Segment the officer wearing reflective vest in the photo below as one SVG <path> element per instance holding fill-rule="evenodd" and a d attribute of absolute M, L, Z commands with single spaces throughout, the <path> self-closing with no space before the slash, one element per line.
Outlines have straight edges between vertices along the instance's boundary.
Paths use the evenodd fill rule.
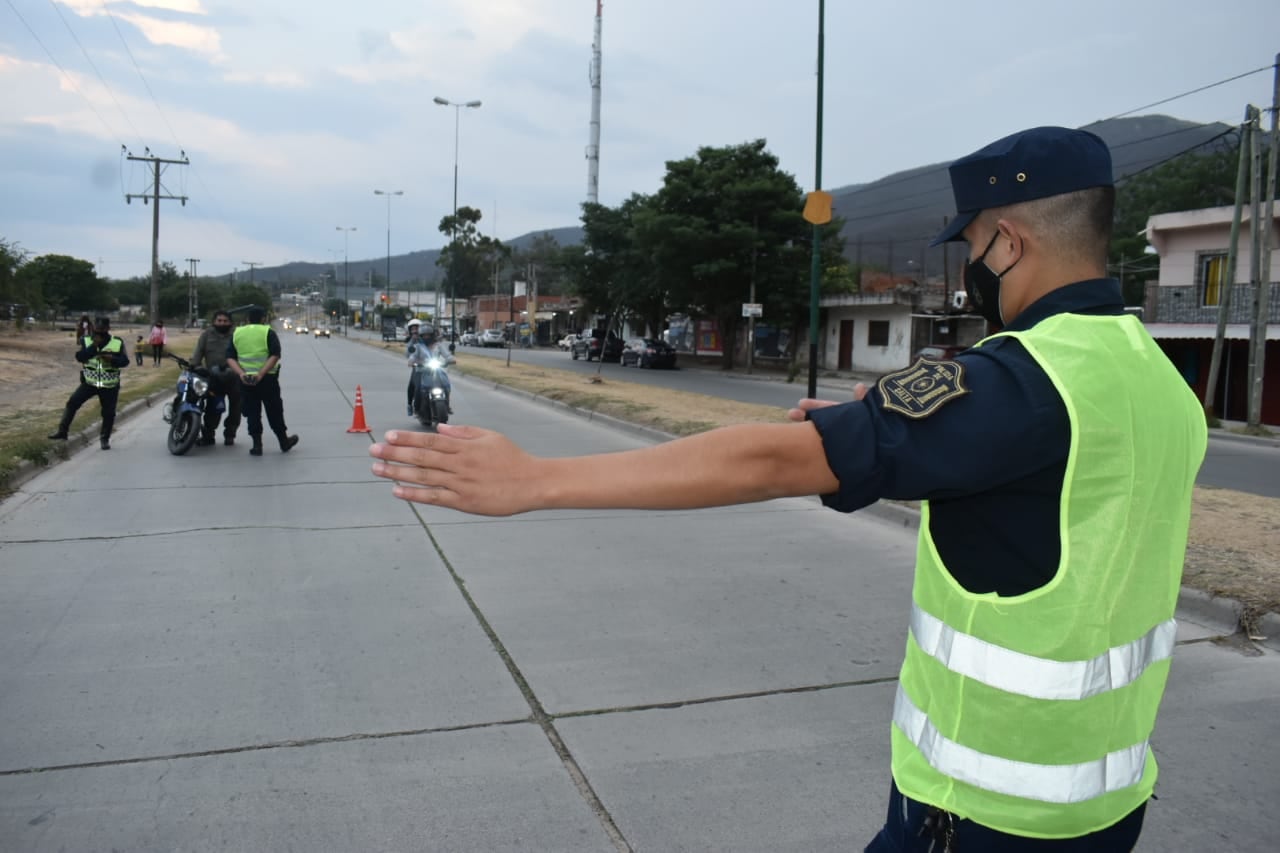
<path fill-rule="evenodd" d="M 267 423 L 278 439 L 281 452 L 289 452 L 298 442 L 298 436 L 289 434 L 285 423 L 279 378 L 280 342 L 274 331 L 265 322 L 265 309 L 255 306 L 247 311 L 247 323 L 237 328 L 227 349 L 227 365 L 241 381 L 242 406 L 252 443 L 249 453 L 255 457 L 263 454 L 262 436 L 263 430 L 262 415 L 265 408 Z"/>
<path fill-rule="evenodd" d="M 104 450 L 110 449 L 110 438 L 115 420 L 120 384 L 120 370 L 128 365 L 129 361 L 122 339 L 111 335 L 108 317 L 98 317 L 91 333 L 79 340 L 80 348 L 74 356 L 82 365 L 79 386 L 70 394 L 57 430 L 47 437 L 51 440 L 67 440 L 70 427 L 79 408 L 90 399 L 97 397 L 101 408 L 100 448 Z"/>
<path fill-rule="evenodd" d="M 827 506 L 849 513 L 883 498 L 922 501 L 909 632 L 891 721 L 892 778 L 887 822 L 867 851 L 1121 851 L 1135 845 L 1157 774 L 1150 741 L 1169 670 L 1193 485 L 1207 445 L 1206 424 L 1194 394 L 1136 317 L 1126 313 L 1118 281 L 1104 277 L 1115 202 L 1110 152 L 1098 136 L 1065 128 L 1036 128 L 999 140 L 949 167 L 958 214 L 934 242 L 966 241 L 965 293 L 996 331 L 949 361 L 920 360 L 857 391 L 853 402 L 802 400 L 788 423 L 733 426 L 635 451 L 571 458 L 534 458 L 499 433 L 443 424 L 436 435 L 396 430 L 371 447 L 374 474 L 396 482 L 394 494 L 404 499 L 491 516 L 558 508 L 698 508 L 817 493 Z M 680 471 L 681 488 L 670 488 L 671 471 Z"/>

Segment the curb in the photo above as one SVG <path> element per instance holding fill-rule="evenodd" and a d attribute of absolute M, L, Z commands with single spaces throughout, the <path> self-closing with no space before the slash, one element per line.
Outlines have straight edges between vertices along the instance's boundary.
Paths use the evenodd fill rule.
<path fill-rule="evenodd" d="M 1280 448 L 1280 439 L 1256 436 L 1239 435 L 1219 428 L 1209 429 L 1208 435 L 1211 440 L 1218 440 L 1257 446 L 1266 446 Z"/>
<path fill-rule="evenodd" d="M 97 440 L 100 431 L 101 417 L 91 421 L 84 427 L 68 437 L 65 446 L 67 454 L 65 459 L 53 454 L 44 465 L 28 460 L 22 460 L 11 475 L 0 482 L 0 494 L 14 494 L 27 482 L 58 464 L 69 460 L 80 450 Z M 133 401 L 117 411 L 116 424 L 123 422 L 144 409 L 152 408 L 155 402 L 169 396 L 173 391 L 154 392 L 146 397 Z"/>
<path fill-rule="evenodd" d="M 1241 619 L 1245 606 L 1235 599 L 1213 596 L 1208 593 L 1186 586 L 1181 586 L 1176 611 L 1190 620 L 1226 635 L 1242 632 Z M 607 425 L 640 437 L 662 442 L 672 440 L 677 436 L 652 428 L 629 423 L 614 417 L 575 407 L 532 392 L 517 389 L 488 380 L 482 380 L 459 373 L 458 378 L 472 384 L 509 394 Z M 860 515 L 870 516 L 889 524 L 911 530 L 919 530 L 920 514 L 919 509 L 882 500 L 858 511 Z M 1269 612 L 1258 618 L 1257 630 L 1262 639 L 1251 641 L 1280 652 L 1280 613 Z M 1237 436 L 1246 441 L 1259 441 L 1250 437 Z"/>

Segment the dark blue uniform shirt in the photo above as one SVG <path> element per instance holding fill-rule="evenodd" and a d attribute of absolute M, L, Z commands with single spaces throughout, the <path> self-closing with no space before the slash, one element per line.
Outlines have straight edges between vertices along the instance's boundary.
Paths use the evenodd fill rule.
<path fill-rule="evenodd" d="M 1016 339 L 998 338 L 954 357 L 964 366 L 964 383 L 969 393 L 951 400 L 926 417 L 914 420 L 884 407 L 880 391 L 872 387 L 863 400 L 812 411 L 809 416 L 819 431 L 830 468 L 841 484 L 837 492 L 821 497 L 826 506 L 849 513 L 882 498 L 931 501 L 930 529 L 945 567 L 969 592 L 1016 596 L 1044 585 L 1054 576 L 1060 557 L 1059 522 L 1061 493 L 1070 443 L 1070 423 L 1064 402 L 1046 374 Z M 1119 283 L 1111 278 L 1077 282 L 1051 292 L 1028 307 L 1005 328 L 1021 332 L 1056 314 L 1119 315 L 1124 309 Z"/>

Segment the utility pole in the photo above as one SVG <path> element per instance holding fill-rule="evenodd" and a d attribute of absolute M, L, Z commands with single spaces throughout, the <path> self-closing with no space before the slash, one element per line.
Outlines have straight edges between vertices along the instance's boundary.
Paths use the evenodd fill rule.
<path fill-rule="evenodd" d="M 1250 129 L 1256 117 L 1256 108 L 1251 105 L 1246 107 L 1244 121 L 1240 127 L 1240 147 L 1233 216 L 1230 230 L 1225 278 L 1219 285 L 1218 317 L 1204 403 L 1206 419 L 1216 418 L 1214 410 L 1216 393 L 1232 290 L 1236 275 L 1238 251 L 1238 241 L 1250 161 L 1251 138 Z"/>
<path fill-rule="evenodd" d="M 943 277 L 944 281 L 943 310 L 944 314 L 950 313 L 950 280 L 949 255 L 948 250 L 949 242 L 942 243 L 943 257 Z M 949 216 L 943 216 L 943 229 L 945 229 L 949 223 Z"/>
<path fill-rule="evenodd" d="M 1270 309 L 1270 266 L 1271 234 L 1273 230 L 1277 159 L 1277 142 L 1280 138 L 1280 128 L 1277 123 L 1280 112 L 1280 55 L 1277 55 L 1274 70 L 1273 96 L 1271 108 L 1271 133 L 1266 192 L 1266 217 L 1261 216 L 1259 195 L 1262 191 L 1261 153 L 1258 147 L 1260 140 L 1260 121 L 1254 124 L 1254 145 L 1253 160 L 1255 171 L 1253 178 L 1252 212 L 1254 223 L 1253 264 L 1251 271 L 1255 278 L 1255 310 L 1251 332 L 1250 368 L 1249 372 L 1250 394 L 1248 424 L 1252 429 L 1260 429 L 1264 387 L 1268 321 Z"/>
<path fill-rule="evenodd" d="M 169 200 L 179 200 L 184 207 L 188 196 L 161 195 L 161 164 L 190 165 L 184 151 L 180 151 L 181 159 L 175 160 L 156 157 L 146 148 L 146 156 L 140 157 L 128 153 L 127 159 L 131 161 L 142 161 L 151 162 L 153 169 L 153 182 L 150 194 L 126 194 L 126 203 L 131 203 L 133 197 L 140 198 L 144 204 L 151 202 L 153 207 L 152 269 L 149 306 L 152 322 L 158 319 L 159 311 L 159 269 L 158 248 L 159 226 L 159 203 L 162 199 Z"/>
<path fill-rule="evenodd" d="M 814 221 L 812 235 L 812 251 L 810 279 L 809 342 L 809 355 L 807 397 L 816 398 L 817 378 L 819 305 L 821 284 L 821 226 L 825 223 Z M 825 47 L 825 0 L 819 0 L 818 17 L 815 158 L 815 193 L 822 192 L 822 160 Z M 825 218 L 829 222 L 829 212 Z"/>
<path fill-rule="evenodd" d="M 1262 172 L 1260 111 L 1255 108 L 1254 121 L 1250 129 L 1252 169 L 1250 187 L 1251 242 L 1250 277 L 1254 301 L 1250 332 L 1247 382 L 1248 396 L 1247 426 L 1251 428 L 1260 427 L 1261 381 L 1261 363 L 1265 348 L 1265 333 L 1259 338 L 1259 331 L 1267 311 L 1267 305 L 1262 299 L 1264 287 L 1261 278 L 1261 265 L 1260 240 L 1262 231 L 1261 212 Z"/>
<path fill-rule="evenodd" d="M 196 269 L 200 259 L 194 258 L 186 258 L 185 260 L 189 265 L 189 315 L 190 325 L 194 326 L 199 312 L 198 297 L 197 276 Z"/>
<path fill-rule="evenodd" d="M 250 285 L 255 284 L 254 273 L 255 267 L 263 265 L 259 262 L 253 262 L 243 261 L 241 262 L 249 267 L 250 281 Z"/>

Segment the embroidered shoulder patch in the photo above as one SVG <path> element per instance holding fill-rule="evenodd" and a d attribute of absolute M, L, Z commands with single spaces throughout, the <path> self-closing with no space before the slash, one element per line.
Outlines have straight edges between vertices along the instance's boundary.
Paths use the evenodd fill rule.
<path fill-rule="evenodd" d="M 931 415 L 948 402 L 970 392 L 964 385 L 964 366 L 956 361 L 935 361 L 921 358 L 908 368 L 885 375 L 878 382 L 878 389 L 883 399 L 883 408 L 893 411 L 914 419 L 923 419 Z"/>

